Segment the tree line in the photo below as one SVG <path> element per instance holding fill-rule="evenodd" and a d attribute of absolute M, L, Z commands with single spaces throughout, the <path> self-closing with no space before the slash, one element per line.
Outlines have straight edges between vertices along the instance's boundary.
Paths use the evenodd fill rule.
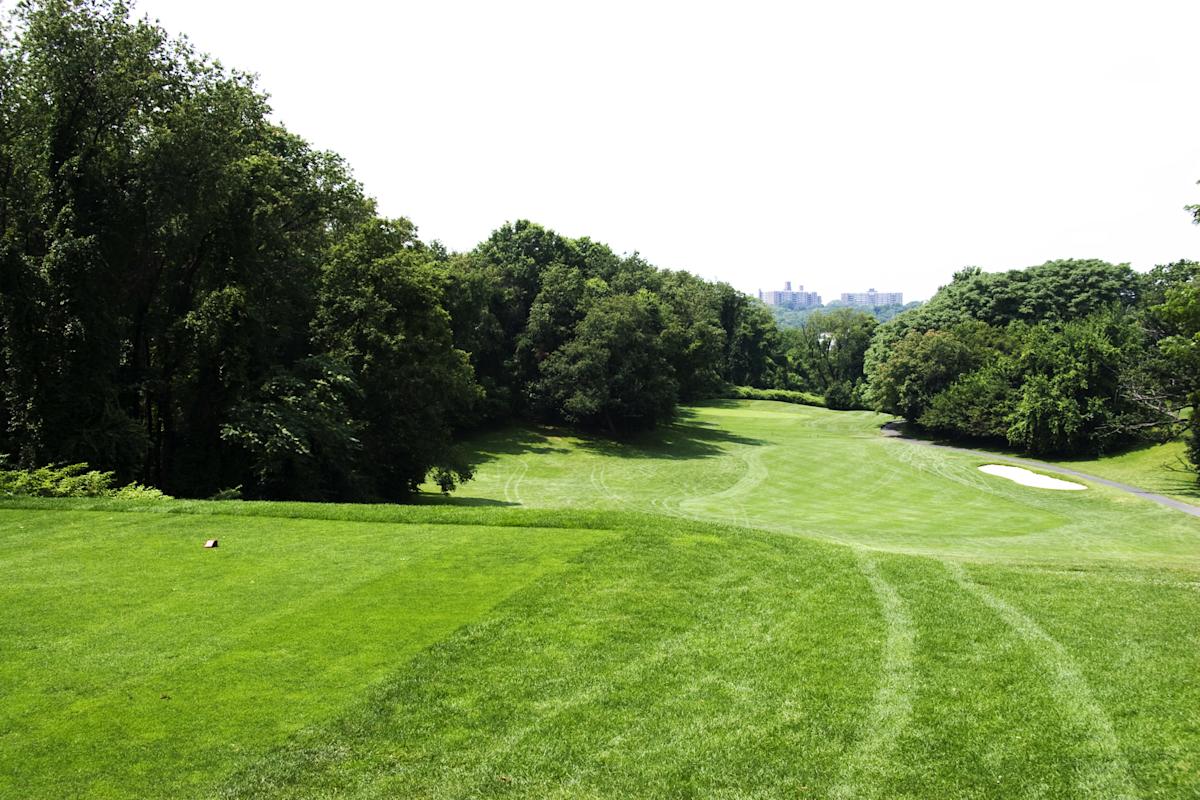
<path fill-rule="evenodd" d="M 677 403 L 719 392 L 726 385 L 776 386 L 786 382 L 778 331 L 766 308 L 727 285 L 664 270 L 586 238 L 570 239 L 526 221 L 504 225 L 470 252 L 454 254 L 421 239 L 408 219 L 382 220 L 341 157 L 318 150 L 270 119 L 267 100 L 247 75 L 227 70 L 113 0 L 44 0 L 20 3 L 0 33 L 0 453 L 19 466 L 81 461 L 183 496 L 203 496 L 240 484 L 250 496 L 355 499 L 402 497 L 431 476 L 447 489 L 471 473 L 452 446 L 455 433 L 517 417 L 558 422 L 621 434 L 669 419 Z"/>
<path fill-rule="evenodd" d="M 271 119 L 269 105 L 250 77 L 224 68 L 113 0 L 27 0 L 0 28 L 0 454 L 20 468 L 82 462 L 181 496 L 209 496 L 238 485 L 251 497 L 358 500 L 403 498 L 430 477 L 447 490 L 472 474 L 453 443 L 468 430 L 518 419 L 539 420 L 621 435 L 668 421 L 678 404 L 747 387 L 820 395 L 831 408 L 878 408 L 944 434 L 1003 439 L 1030 452 L 1080 452 L 1169 434 L 1188 422 L 1182 408 L 1199 400 L 1200 347 L 1195 264 L 1183 261 L 1140 276 L 1124 265 L 1070 261 L 999 275 L 964 269 L 927 304 L 884 321 L 854 308 L 825 308 L 782 330 L 768 307 L 728 285 L 657 267 L 588 238 L 568 238 L 526 220 L 505 224 L 467 253 L 422 240 L 410 220 L 382 218 L 341 157 L 315 148 Z"/>
<path fill-rule="evenodd" d="M 985 273 L 976 268 L 962 270 L 925 305 L 879 327 L 865 356 L 865 396 L 874 407 L 939 434 L 1001 441 L 1032 454 L 1099 453 L 1140 441 L 1162 441 L 1192 426 L 1191 450 L 1196 457 L 1196 417 L 1188 415 L 1200 387 L 1197 292 L 1200 264 L 1184 260 L 1139 274 L 1127 266 L 1092 260 L 1067 260 L 1001 273 Z"/>
<path fill-rule="evenodd" d="M 826 313 L 839 309 L 850 309 L 864 312 L 872 316 L 879 322 L 886 322 L 905 312 L 922 306 L 922 301 L 911 301 L 907 303 L 870 307 L 854 306 L 839 300 L 835 300 L 820 306 L 810 308 L 794 309 L 781 306 L 770 306 L 771 310 L 781 329 L 804 327 L 811 315 Z"/>

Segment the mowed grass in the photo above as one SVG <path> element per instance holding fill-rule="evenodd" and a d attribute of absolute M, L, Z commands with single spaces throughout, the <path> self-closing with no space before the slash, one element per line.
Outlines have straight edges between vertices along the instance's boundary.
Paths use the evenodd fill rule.
<path fill-rule="evenodd" d="M 487 612 L 516 590 L 548 572 L 563 569 L 572 557 L 609 534 L 591 530 L 366 523 L 96 512 L 0 510 L 0 641 L 4 642 L 0 665 L 0 796 L 180 796 L 203 786 L 246 755 L 352 703 L 364 687 L 388 675 L 397 664 Z M 200 547 L 207 538 L 219 538 L 216 551 Z"/>
<path fill-rule="evenodd" d="M 1182 440 L 1138 447 L 1120 453 L 1094 458 L 1073 459 L 1054 462 L 1067 467 L 1195 504 L 1200 505 L 1200 486 L 1196 479 L 1196 473 L 1188 468 L 1186 457 L 1186 445 Z"/>
<path fill-rule="evenodd" d="M 1097 484 L 1085 492 L 1061 492 L 1033 489 L 979 471 L 978 466 L 994 462 L 990 456 L 953 452 L 881 436 L 878 429 L 889 418 L 869 412 L 831 412 L 824 409 L 759 401 L 716 401 L 689 409 L 679 422 L 666 431 L 622 443 L 571 436 L 550 428 L 504 431 L 476 441 L 480 462 L 477 476 L 451 503 L 493 502 L 539 508 L 598 508 L 631 510 L 726 523 L 889 551 L 968 558 L 1058 563 L 1102 562 L 1200 568 L 1196 519 Z"/>
<path fill-rule="evenodd" d="M 880 416 L 763 402 L 723 401 L 692 408 L 675 426 L 631 442 L 615 443 L 542 428 L 509 430 L 478 439 L 478 479 L 449 500 L 432 495 L 413 507 L 180 502 L 138 507 L 101 502 L 24 502 L 0 511 L 0 797 L 814 797 L 1195 797 L 1200 784 L 1200 520 L 1103 487 L 1064 493 L 1032 489 L 977 472 L 986 459 L 879 437 Z M 215 535 L 222 548 L 205 552 L 199 544 Z"/>

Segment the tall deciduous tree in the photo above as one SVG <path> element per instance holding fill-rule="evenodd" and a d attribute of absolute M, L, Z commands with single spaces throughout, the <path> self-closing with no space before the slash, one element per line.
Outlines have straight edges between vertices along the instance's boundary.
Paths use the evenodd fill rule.
<path fill-rule="evenodd" d="M 1151 309 L 1153 319 L 1160 327 L 1161 338 L 1158 344 L 1175 396 L 1191 407 L 1191 415 L 1188 421 L 1189 433 L 1189 455 L 1193 466 L 1200 470 L 1200 398 L 1200 263 L 1184 261 L 1152 272 L 1151 279 L 1157 279 L 1161 290 L 1161 303 Z M 1200 223 L 1200 206 L 1196 212 Z"/>
<path fill-rule="evenodd" d="M 316 342 L 329 356 L 347 365 L 361 393 L 349 401 L 352 417 L 361 420 L 363 455 L 370 468 L 371 483 L 363 487 L 363 494 L 395 499 L 415 490 L 434 467 L 446 484 L 469 476 L 469 471 L 452 458 L 451 436 L 454 426 L 466 422 L 480 397 L 466 353 L 454 348 L 450 316 L 441 305 L 443 280 L 427 249 L 416 239 L 413 227 L 407 220 L 375 221 L 368 222 L 335 247 L 322 275 L 320 301 L 315 324 Z"/>
<path fill-rule="evenodd" d="M 539 364 L 542 376 L 533 389 L 543 404 L 568 421 L 617 433 L 633 429 L 652 427 L 672 415 L 677 397 L 677 385 L 672 374 L 665 367 L 662 333 L 664 327 L 660 302 L 646 289 L 633 295 L 611 294 L 597 296 L 578 324 L 573 339 Z"/>
<path fill-rule="evenodd" d="M 789 371 L 799 383 L 799 388 L 811 390 L 825 396 L 827 405 L 836 408 L 847 408 L 857 404 L 857 397 L 863 376 L 865 354 L 878 323 L 873 315 L 862 310 L 847 308 L 835 308 L 810 314 L 800 327 L 785 329 L 782 333 L 787 355 Z"/>

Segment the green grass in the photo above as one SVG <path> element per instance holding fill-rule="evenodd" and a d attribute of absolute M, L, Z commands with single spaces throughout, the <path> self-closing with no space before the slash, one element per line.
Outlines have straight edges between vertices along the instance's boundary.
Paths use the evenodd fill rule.
<path fill-rule="evenodd" d="M 7 688 L 0 706 L 0 795 L 72 796 L 85 787 L 94 795 L 180 796 L 267 741 L 278 740 L 354 701 L 363 687 L 386 676 L 400 662 L 480 616 L 522 586 L 562 567 L 584 548 L 609 536 L 604 531 L 431 525 L 402 527 L 367 523 L 90 512 L 0 510 L 0 562 L 3 566 L 0 683 Z M 199 547 L 207 537 L 221 540 L 216 551 Z"/>
<path fill-rule="evenodd" d="M 1200 486 L 1197 482 L 1196 473 L 1188 468 L 1186 458 L 1186 445 L 1182 440 L 1142 446 L 1116 454 L 1097 458 L 1064 460 L 1055 462 L 1067 467 L 1131 485 L 1193 504 L 1200 504 Z"/>
<path fill-rule="evenodd" d="M 1031 489 L 977 472 L 988 459 L 880 437 L 878 415 L 757 401 L 716 401 L 693 408 L 674 427 L 620 444 L 545 428 L 508 430 L 478 439 L 478 478 L 449 500 L 431 493 L 415 506 L 25 500 L 0 511 L 0 797 L 730 797 L 1195 797 L 1200 787 L 1200 520 L 1103 487 L 1068 493 Z M 222 540 L 216 552 L 199 546 L 214 535 Z"/>
<path fill-rule="evenodd" d="M 1200 567 L 1196 520 L 1112 489 L 1095 485 L 1085 492 L 1055 492 L 1033 489 L 978 472 L 977 466 L 993 462 L 988 456 L 949 452 L 880 436 L 878 428 L 888 418 L 869 412 L 838 412 L 766 402 L 725 400 L 697 406 L 668 430 L 625 443 L 577 437 L 549 428 L 502 432 L 478 439 L 479 474 L 452 503 L 496 502 L 545 509 L 622 509 L 719 522 L 897 552 L 981 559 L 1087 562 L 1104 561 Z"/>

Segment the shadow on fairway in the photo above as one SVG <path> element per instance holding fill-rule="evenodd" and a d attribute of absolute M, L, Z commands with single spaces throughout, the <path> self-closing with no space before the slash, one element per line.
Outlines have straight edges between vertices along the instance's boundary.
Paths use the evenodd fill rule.
<path fill-rule="evenodd" d="M 699 420 L 695 414 L 684 410 L 672 423 L 656 430 L 637 433 L 622 437 L 613 437 L 593 432 L 582 432 L 546 425 L 529 425 L 513 428 L 506 428 L 483 434 L 466 443 L 468 463 L 476 469 L 503 456 L 566 454 L 577 451 L 620 458 L 681 460 L 710 458 L 722 455 L 727 445 L 760 446 L 771 444 L 765 440 L 738 435 L 726 429 Z M 561 439 L 570 439 L 570 445 L 563 445 Z"/>
<path fill-rule="evenodd" d="M 580 437 L 580 449 L 597 454 L 622 458 L 635 458 L 685 460 L 717 457 L 724 453 L 727 445 L 752 446 L 763 446 L 770 443 L 765 440 L 742 436 L 721 428 L 698 421 L 690 415 L 682 415 L 674 423 L 662 429 L 633 436 L 626 439 L 617 439 L 598 436 Z"/>
<path fill-rule="evenodd" d="M 445 506 L 466 507 L 517 507 L 521 504 L 506 501 L 483 498 L 469 497 L 422 492 L 414 495 L 409 505 Z"/>

